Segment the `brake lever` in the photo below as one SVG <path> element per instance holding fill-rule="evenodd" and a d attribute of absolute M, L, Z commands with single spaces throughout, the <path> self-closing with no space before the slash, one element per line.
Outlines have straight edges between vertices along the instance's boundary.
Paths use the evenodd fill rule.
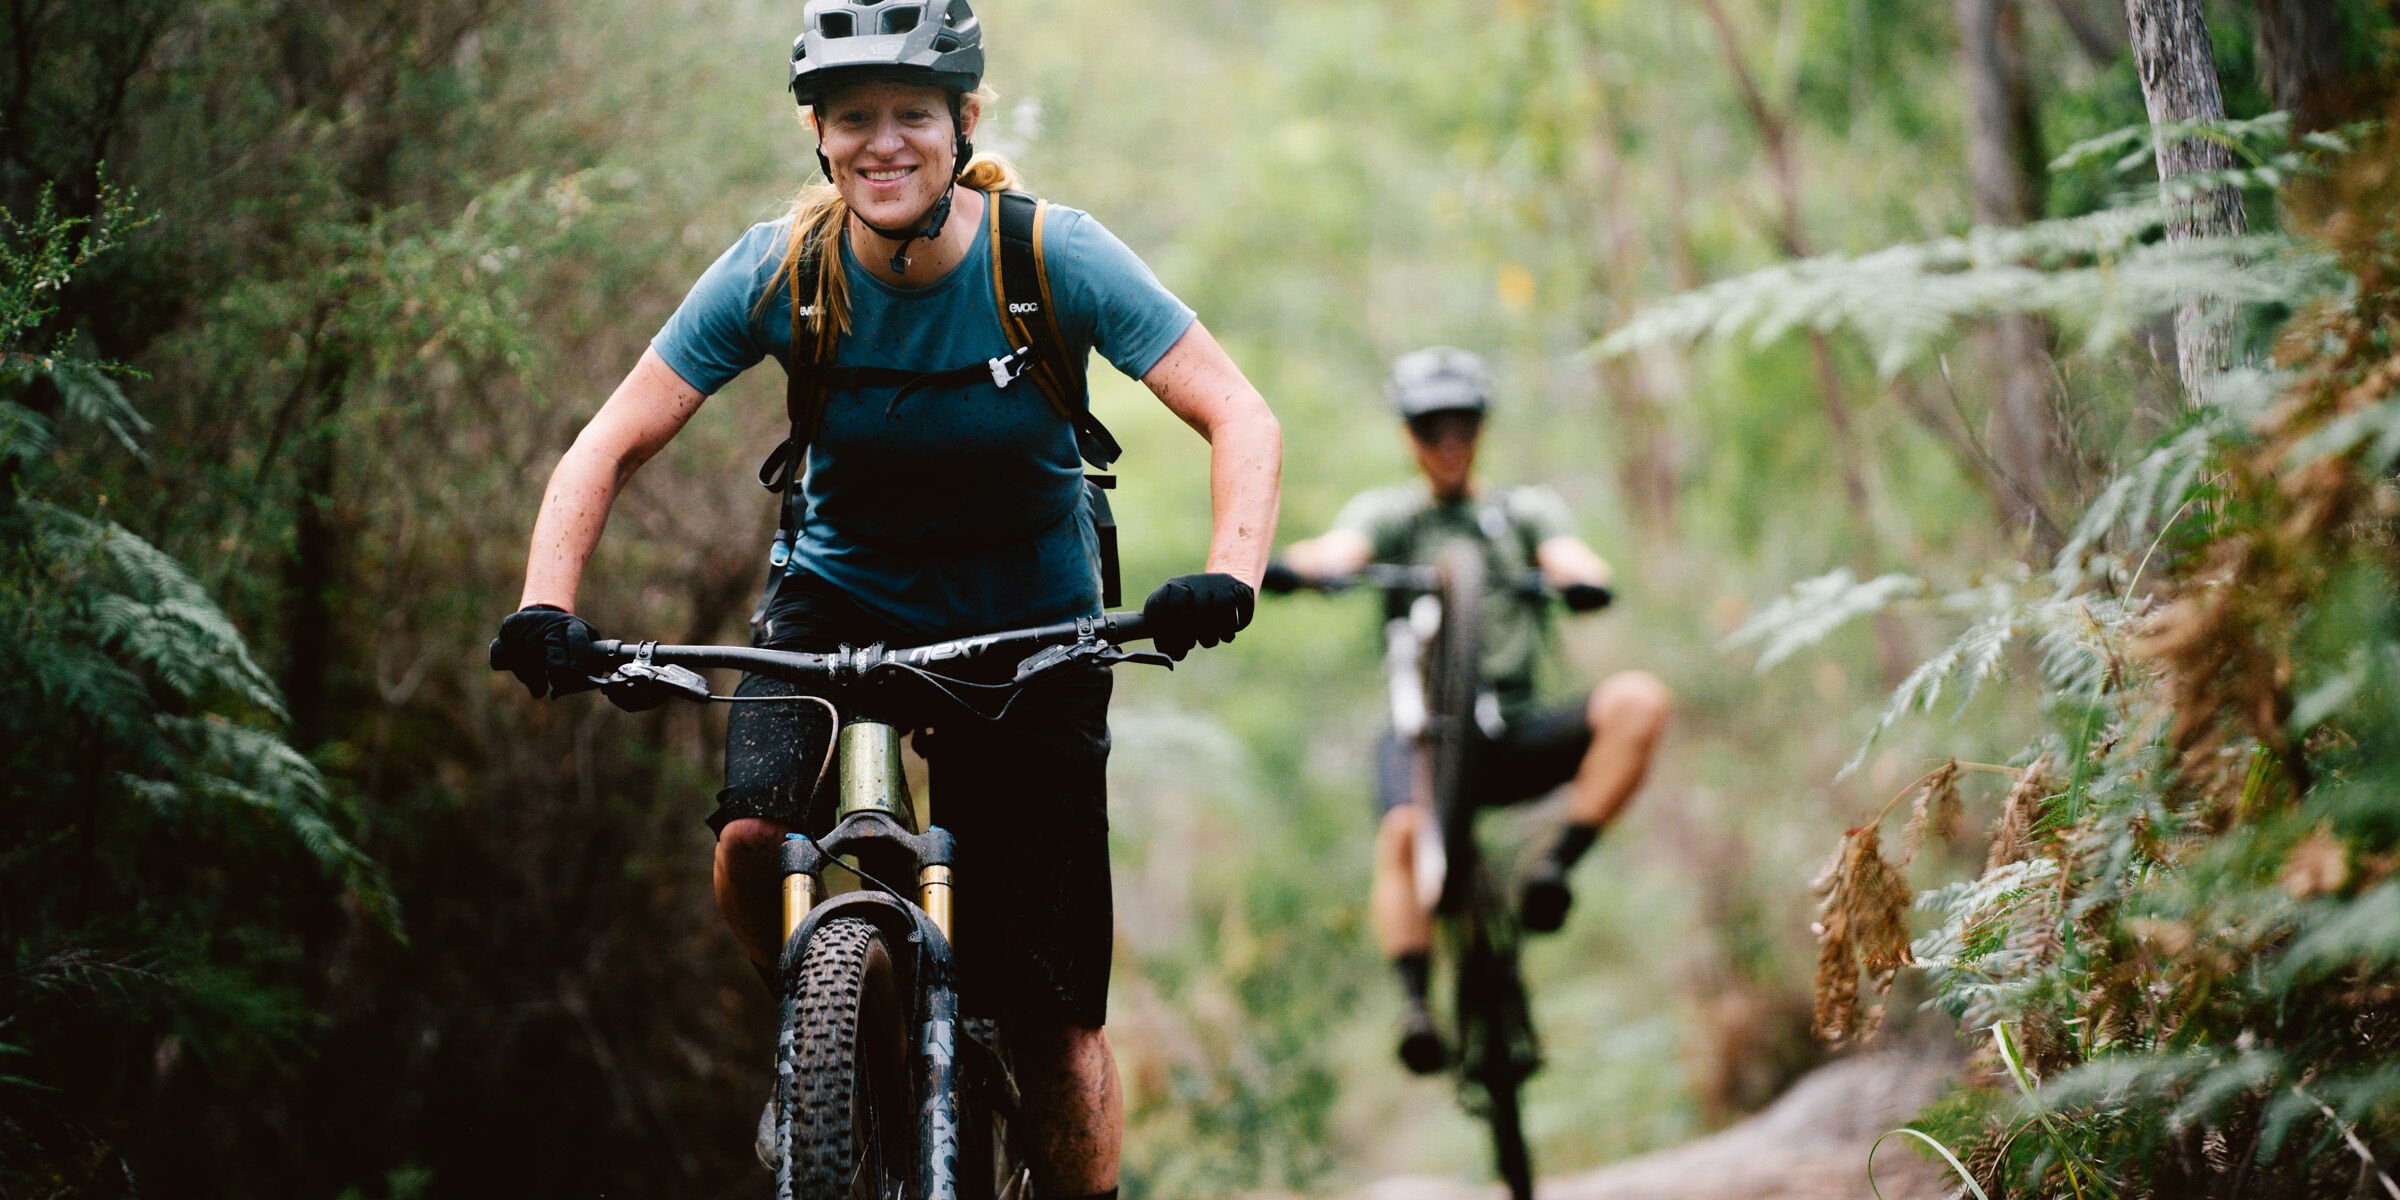
<path fill-rule="evenodd" d="M 1174 661 L 1165 654 L 1155 651 L 1128 651 L 1116 645 L 1095 638 L 1068 644 L 1053 645 L 1037 652 L 1020 663 L 1011 684 L 1022 685 L 1039 676 L 1080 663 L 1090 663 L 1105 667 L 1121 663 L 1174 667 Z"/>
<path fill-rule="evenodd" d="M 706 678 L 691 670 L 677 665 L 653 663 L 649 657 L 649 648 L 647 644 L 638 651 L 634 659 L 620 664 L 602 683 L 603 688 L 612 685 L 650 685 L 669 694 L 704 703 L 713 696 Z"/>

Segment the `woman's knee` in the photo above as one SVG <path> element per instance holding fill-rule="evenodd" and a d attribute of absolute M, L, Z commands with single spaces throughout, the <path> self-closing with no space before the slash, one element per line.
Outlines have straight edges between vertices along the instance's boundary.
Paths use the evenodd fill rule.
<path fill-rule="evenodd" d="M 747 817 L 728 821 L 719 832 L 715 850 L 715 862 L 721 870 L 735 874 L 747 874 L 761 870 L 771 870 L 777 862 L 781 844 L 785 840 L 787 826 L 764 818 Z"/>
<path fill-rule="evenodd" d="M 1654 675 L 1639 670 L 1618 672 L 1607 677 L 1593 692 L 1588 711 L 1594 731 L 1614 737 L 1627 737 L 1647 742 L 1656 738 L 1663 730 L 1671 713 L 1672 696 L 1665 684 Z"/>

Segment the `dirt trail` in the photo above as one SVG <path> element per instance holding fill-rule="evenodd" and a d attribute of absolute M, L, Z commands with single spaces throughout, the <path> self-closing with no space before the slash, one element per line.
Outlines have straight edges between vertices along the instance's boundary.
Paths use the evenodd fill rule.
<path fill-rule="evenodd" d="M 1865 1175 L 1866 1153 L 1875 1140 L 1932 1101 L 1952 1068 L 1945 1063 L 1895 1052 L 1840 1059 L 1807 1075 L 1764 1111 L 1719 1133 L 1585 1173 L 1544 1178 L 1537 1188 L 1537 1200 L 1862 1200 L 1873 1195 Z M 1948 1193 L 1941 1170 L 1897 1139 L 1891 1139 L 1876 1156 L 1877 1184 L 1884 1200 L 1937 1200 Z M 1485 1200 L 1506 1194 L 1498 1185 L 1470 1186 L 1454 1180 L 1403 1178 L 1380 1181 L 1342 1200 Z"/>

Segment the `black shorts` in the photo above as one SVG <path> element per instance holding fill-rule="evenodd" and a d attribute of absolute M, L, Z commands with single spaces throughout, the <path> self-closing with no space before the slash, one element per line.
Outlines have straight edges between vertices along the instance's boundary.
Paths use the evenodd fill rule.
<path fill-rule="evenodd" d="M 1479 801 L 1481 806 L 1504 806 L 1540 798 L 1575 776 L 1594 737 L 1587 716 L 1588 700 L 1544 707 L 1507 727 L 1500 738 L 1480 737 L 1476 758 L 1481 783 Z M 1387 729 L 1379 740 L 1376 753 L 1376 813 L 1378 818 L 1410 802 L 1412 766 L 1409 748 L 1395 732 Z"/>
<path fill-rule="evenodd" d="M 1105 1020 L 1113 929 L 1107 834 L 1105 770 L 1110 744 L 1106 715 L 1113 680 L 1104 668 L 1051 678 L 1022 693 L 1001 721 L 987 722 L 961 714 L 915 740 L 930 765 L 931 818 L 956 836 L 956 938 L 963 1004 L 970 1011 L 1098 1028 Z M 839 790 L 827 758 L 833 726 L 822 704 L 734 704 L 728 723 L 725 786 L 707 823 L 719 833 L 730 820 L 757 816 L 820 834 L 830 827 Z M 776 649 L 822 651 L 846 643 L 906 644 L 921 640 L 881 626 L 830 585 L 805 574 L 786 580 L 757 643 Z M 745 675 L 737 695 L 827 694 L 839 707 L 842 695 Z"/>

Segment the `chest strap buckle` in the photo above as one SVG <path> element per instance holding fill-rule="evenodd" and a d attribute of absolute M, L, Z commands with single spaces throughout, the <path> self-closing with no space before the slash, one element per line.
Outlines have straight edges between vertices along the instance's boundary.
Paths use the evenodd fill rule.
<path fill-rule="evenodd" d="M 986 363 L 996 387 L 1005 389 L 1016 380 L 1022 377 L 1031 364 L 1032 348 L 1028 346 L 1017 349 L 1006 355 L 990 358 Z"/>

